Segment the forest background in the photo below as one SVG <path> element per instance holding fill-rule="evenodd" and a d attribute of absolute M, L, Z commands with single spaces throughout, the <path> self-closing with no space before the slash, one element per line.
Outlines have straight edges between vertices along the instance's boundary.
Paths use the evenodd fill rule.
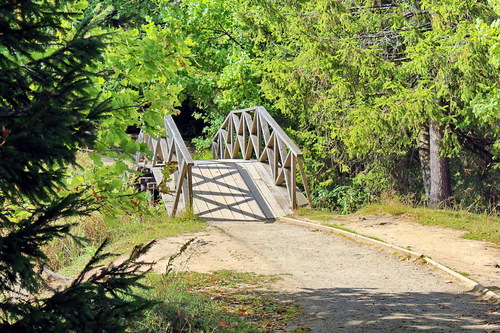
<path fill-rule="evenodd" d="M 185 47 L 175 64 L 156 57 L 152 45 L 146 55 L 143 46 L 130 58 L 135 67 L 119 74 L 131 82 L 120 91 L 125 96 L 156 94 L 152 106 L 159 101 L 180 103 L 181 109 L 204 121 L 204 135 L 193 139 L 198 148 L 206 148 L 228 111 L 258 105 L 266 107 L 305 152 L 307 174 L 317 207 L 348 213 L 383 195 L 399 196 L 414 203 L 432 206 L 453 206 L 479 212 L 497 210 L 499 201 L 500 108 L 499 103 L 499 1 L 272 1 L 254 0 L 233 2 L 232 1 L 141 1 L 135 2 L 107 1 L 116 8 L 113 26 L 128 33 L 137 43 L 159 36 L 160 31 L 175 37 L 177 45 Z M 141 89 L 130 86 L 139 71 L 144 82 Z M 147 80 L 157 69 L 169 67 L 171 72 Z"/>
<path fill-rule="evenodd" d="M 150 303 L 128 293 L 142 275 L 135 259 L 150 246 L 138 247 L 124 264 L 86 281 L 84 276 L 94 269 L 103 256 L 105 241 L 70 288 L 38 304 L 22 293 L 39 290 L 38 264 L 47 259 L 41 247 L 52 239 L 68 234 L 71 222 L 56 223 L 61 219 L 100 211 L 108 225 L 116 225 L 123 215 L 148 214 L 148 195 L 134 191 L 127 176 L 137 174 L 126 164 L 138 150 L 147 150 L 127 134 L 127 130 L 139 127 L 153 136 L 161 133 L 164 114 L 192 115 L 206 126 L 202 135 L 192 139 L 198 149 L 206 148 L 228 111 L 263 104 L 304 151 L 306 171 L 316 207 L 348 214 L 385 195 L 424 205 L 461 208 L 477 212 L 498 213 L 500 198 L 500 2 L 496 0 L 397 1 L 267 0 L 202 0 L 198 1 L 136 0 L 75 1 L 2 1 L 0 6 L 1 96 L 0 132 L 1 208 L 1 328 L 16 331 L 22 328 L 72 325 L 76 308 L 87 315 L 80 323 L 96 325 L 96 312 L 102 326 L 117 329 L 125 317 Z M 94 163 L 92 167 L 77 168 L 76 151 L 87 151 Z M 103 165 L 102 155 L 116 160 L 112 165 Z M 13 303 L 9 296 L 12 292 L 21 296 Z"/>

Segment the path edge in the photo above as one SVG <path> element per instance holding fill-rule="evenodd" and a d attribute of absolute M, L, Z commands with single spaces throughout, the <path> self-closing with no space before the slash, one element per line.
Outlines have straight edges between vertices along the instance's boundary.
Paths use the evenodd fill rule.
<path fill-rule="evenodd" d="M 469 286 L 475 291 L 480 293 L 484 298 L 497 304 L 500 304 L 500 296 L 494 292 L 475 281 L 451 269 L 432 259 L 424 254 L 413 251 L 382 241 L 342 229 L 330 226 L 323 225 L 289 217 L 279 217 L 276 221 L 308 227 L 314 229 L 333 232 L 356 240 L 378 245 L 383 247 L 403 253 L 410 256 L 415 259 L 422 259 L 429 264 L 449 274 Z"/>

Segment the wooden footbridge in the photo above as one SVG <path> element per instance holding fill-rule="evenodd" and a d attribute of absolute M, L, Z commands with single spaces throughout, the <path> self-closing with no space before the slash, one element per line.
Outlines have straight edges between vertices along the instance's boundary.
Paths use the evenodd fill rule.
<path fill-rule="evenodd" d="M 311 205 L 309 190 L 303 168 L 302 153 L 265 109 L 260 106 L 251 108 L 231 111 L 212 141 L 213 160 L 193 160 L 171 116 L 165 116 L 165 136 L 154 138 L 141 132 L 138 140 L 147 144 L 153 155 L 149 158 L 142 154 L 136 154 L 136 160 L 139 169 L 150 172 L 149 182 L 145 187 L 158 190 L 168 211 L 173 215 L 180 210 L 192 208 L 195 214 L 207 220 L 220 220 L 247 221 L 272 219 L 290 214 L 299 206 Z M 297 179 L 301 180 L 302 192 L 298 189 Z"/>

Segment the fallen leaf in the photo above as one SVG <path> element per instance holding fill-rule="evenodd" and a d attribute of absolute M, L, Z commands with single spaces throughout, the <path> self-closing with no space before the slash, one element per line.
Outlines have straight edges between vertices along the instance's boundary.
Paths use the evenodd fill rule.
<path fill-rule="evenodd" d="M 242 308 L 238 309 L 238 311 L 244 315 L 248 316 L 249 315 L 250 315 L 246 309 Z"/>

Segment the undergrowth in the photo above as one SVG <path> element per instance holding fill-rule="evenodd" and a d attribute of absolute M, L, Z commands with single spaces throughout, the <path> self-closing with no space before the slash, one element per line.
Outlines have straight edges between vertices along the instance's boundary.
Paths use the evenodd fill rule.
<path fill-rule="evenodd" d="M 79 272 L 81 268 L 89 259 L 104 239 L 108 238 L 110 242 L 107 251 L 114 253 L 121 254 L 131 251 L 135 245 L 145 243 L 153 239 L 158 238 L 175 236 L 183 233 L 198 232 L 205 228 L 204 222 L 191 213 L 185 213 L 175 218 L 171 218 L 162 206 L 151 206 L 151 214 L 145 215 L 122 216 L 120 222 L 112 226 L 106 225 L 103 219 L 99 214 L 75 219 L 71 222 L 75 223 L 71 230 L 72 235 L 77 236 L 53 240 L 50 244 L 45 247 L 45 252 L 49 259 L 49 268 L 67 276 L 71 276 Z"/>
<path fill-rule="evenodd" d="M 269 290 L 269 285 L 281 278 L 274 276 L 267 276 L 223 270 L 208 274 L 189 272 L 174 273 L 168 268 L 164 274 L 150 274 L 141 281 L 147 289 L 136 289 L 136 293 L 147 299 L 154 301 L 156 305 L 142 313 L 138 319 L 130 323 L 129 332 L 143 333 L 152 332 L 186 333 L 203 332 L 273 332 L 283 330 L 288 322 L 299 314 L 301 308 L 293 301 L 287 300 Z M 95 215 L 76 221 L 72 231 L 74 235 L 81 238 L 82 246 L 78 246 L 78 239 L 73 238 L 57 239 L 46 247 L 46 252 L 51 260 L 52 269 L 65 276 L 71 276 L 80 271 L 102 241 L 107 238 L 111 241 L 107 252 L 121 253 L 128 252 L 135 244 L 142 243 L 152 239 L 173 236 L 183 233 L 201 231 L 206 225 L 190 213 L 171 219 L 162 207 L 152 207 L 152 214 L 148 216 L 124 216 L 119 224 L 108 227 L 100 216 Z M 175 259 L 175 255 L 170 258 Z"/>

